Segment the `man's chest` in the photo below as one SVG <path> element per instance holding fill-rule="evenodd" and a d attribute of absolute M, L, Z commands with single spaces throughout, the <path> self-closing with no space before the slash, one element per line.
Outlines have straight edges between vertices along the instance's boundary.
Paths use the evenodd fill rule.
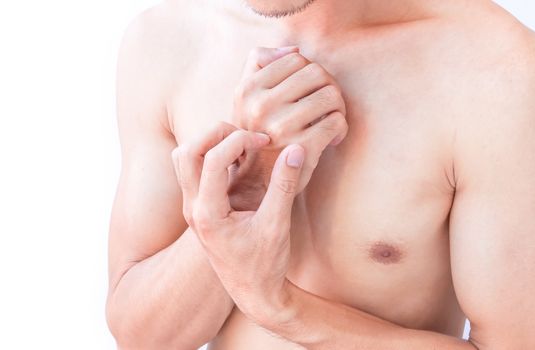
<path fill-rule="evenodd" d="M 292 263 L 289 278 L 301 287 L 333 300 L 337 300 L 401 322 L 412 323 L 413 319 L 399 319 L 408 305 L 399 302 L 400 295 L 408 303 L 443 299 L 436 293 L 451 293 L 448 250 L 447 221 L 453 197 L 449 171 L 450 159 L 448 129 L 443 127 L 441 114 L 446 112 L 433 107 L 442 105 L 429 90 L 424 79 L 408 76 L 394 69 L 389 70 L 380 69 L 368 71 L 350 68 L 334 67 L 335 75 L 343 90 L 348 112 L 349 134 L 342 144 L 325 150 L 307 188 L 297 199 L 293 214 L 292 237 Z M 241 66 L 227 61 L 225 66 L 201 65 L 208 69 L 192 71 L 183 83 L 189 87 L 173 97 L 172 110 L 173 122 L 178 142 L 186 141 L 220 120 L 232 122 L 232 105 L 234 89 L 239 82 Z M 355 294 L 355 290 L 374 292 Z"/>
<path fill-rule="evenodd" d="M 453 195 L 451 149 L 453 127 L 448 120 L 448 112 L 443 103 L 440 91 L 433 91 L 425 77 L 416 75 L 393 66 L 384 70 L 380 64 L 364 69 L 343 61 L 331 62 L 329 69 L 341 86 L 346 104 L 349 132 L 343 143 L 336 147 L 327 147 L 305 192 L 309 211 L 330 211 L 323 204 L 330 203 L 338 213 L 349 210 L 346 220 L 352 220 L 356 209 L 370 221 L 374 216 L 374 210 L 379 210 L 382 216 L 387 213 L 401 226 L 408 216 L 403 209 L 411 211 L 423 202 L 429 211 L 431 202 L 435 204 L 436 221 L 443 221 L 448 214 Z M 177 142 L 184 142 L 207 129 L 218 121 L 233 122 L 233 105 L 234 91 L 240 80 L 242 66 L 239 60 L 223 60 L 223 65 L 205 65 L 202 58 L 197 67 L 205 68 L 192 70 L 181 83 L 185 88 L 172 96 L 171 111 Z M 357 207 L 366 202 L 366 207 Z M 382 226 L 387 223 L 381 218 Z"/>

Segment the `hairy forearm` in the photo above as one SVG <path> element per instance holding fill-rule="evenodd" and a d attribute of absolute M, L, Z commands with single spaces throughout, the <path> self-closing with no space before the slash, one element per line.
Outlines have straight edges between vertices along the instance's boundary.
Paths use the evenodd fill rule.
<path fill-rule="evenodd" d="M 283 308 L 273 313 L 279 315 L 270 319 L 255 320 L 262 326 L 268 330 L 293 342 L 300 344 L 310 350 L 343 349 L 389 350 L 444 349 L 474 350 L 477 348 L 469 342 L 453 337 L 434 332 L 404 328 L 356 309 L 318 297 L 290 284 L 288 302 Z"/>
<path fill-rule="evenodd" d="M 218 279 L 193 231 L 189 229 L 169 247 L 131 267 L 123 276 L 115 289 L 110 292 L 107 308 L 108 320 L 113 333 L 122 349 L 134 348 L 139 349 L 169 348 L 182 349 L 195 349 L 214 337 L 232 309 L 233 303 Z"/>

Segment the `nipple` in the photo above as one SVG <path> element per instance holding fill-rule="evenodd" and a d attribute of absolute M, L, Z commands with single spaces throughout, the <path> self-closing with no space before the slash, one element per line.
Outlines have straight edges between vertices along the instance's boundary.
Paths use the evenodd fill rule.
<path fill-rule="evenodd" d="M 373 244 L 369 250 L 370 258 L 376 262 L 383 264 L 394 264 L 400 262 L 403 256 L 401 251 L 396 246 L 386 243 L 382 242 L 378 242 Z"/>

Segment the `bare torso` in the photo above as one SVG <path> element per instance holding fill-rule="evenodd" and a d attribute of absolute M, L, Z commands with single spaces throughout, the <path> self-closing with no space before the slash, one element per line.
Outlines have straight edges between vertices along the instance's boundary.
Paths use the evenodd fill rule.
<path fill-rule="evenodd" d="M 352 34 L 319 48 L 303 47 L 301 51 L 307 58 L 324 66 L 337 80 L 342 87 L 348 109 L 349 135 L 340 146 L 327 148 L 307 188 L 298 197 L 293 211 L 291 268 L 288 278 L 300 287 L 322 297 L 352 306 L 406 327 L 431 330 L 455 336 L 462 336 L 465 317 L 456 299 L 450 269 L 448 221 L 455 191 L 451 147 L 460 120 L 474 111 L 484 112 L 479 104 L 456 96 L 456 89 L 473 89 L 475 96 L 481 72 L 472 72 L 473 62 L 459 53 L 470 49 L 468 41 L 460 43 L 456 40 L 461 30 L 443 19 L 401 24 L 394 28 Z M 285 43 L 264 21 L 243 20 L 218 8 L 199 6 L 191 9 L 192 37 L 189 43 L 191 52 L 185 53 L 180 64 L 187 68 L 180 71 L 180 84 L 171 94 L 168 105 L 171 123 L 178 143 L 186 141 L 218 120 L 232 121 L 232 93 L 239 81 L 244 61 L 249 50 L 257 46 L 275 47 Z M 235 307 L 220 332 L 210 345 L 210 349 L 293 349 L 300 348 L 268 333 L 250 322 Z"/>

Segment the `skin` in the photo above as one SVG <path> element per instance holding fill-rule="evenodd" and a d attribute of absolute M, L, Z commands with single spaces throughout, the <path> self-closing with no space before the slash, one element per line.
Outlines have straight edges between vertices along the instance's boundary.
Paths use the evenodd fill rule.
<path fill-rule="evenodd" d="M 234 96 L 233 121 L 235 125 L 243 129 L 263 132 L 270 136 L 270 143 L 260 150 L 249 152 L 238 161 L 237 166 L 231 169 L 231 183 L 229 191 L 232 207 L 236 209 L 257 209 L 270 182 L 270 175 L 273 164 L 284 146 L 294 143 L 300 143 L 308 152 L 297 186 L 296 191 L 301 192 L 309 181 L 322 153 L 328 145 L 338 145 L 347 136 L 346 108 L 340 87 L 335 80 L 321 65 L 311 62 L 298 52 L 298 48 L 290 46 L 280 49 L 256 48 L 249 55 L 240 84 L 236 87 Z"/>
<path fill-rule="evenodd" d="M 535 182 L 535 43 L 532 33 L 488 1 L 355 1 L 317 0 L 300 13 L 278 19 L 263 18 L 233 2 L 169 1 L 141 15 L 129 28 L 122 45 L 118 74 L 118 108 L 123 167 L 110 227 L 110 290 L 107 308 L 108 323 L 121 349 L 193 349 L 211 340 L 210 349 L 322 349 L 345 348 L 384 349 L 519 349 L 535 347 L 531 326 L 534 322 L 535 258 Z M 281 89 L 239 89 L 274 64 L 296 52 L 247 56 L 256 47 L 297 45 L 306 65 L 318 64 L 326 73 L 322 84 L 336 86 L 339 92 L 316 100 L 316 110 L 327 105 L 340 121 L 318 133 L 320 123 L 310 126 L 287 107 L 306 104 L 284 99 L 306 84 L 294 86 L 269 102 L 259 93 Z M 282 166 L 286 147 L 302 147 L 305 157 L 299 170 Z M 287 12 L 305 2 L 272 1 L 266 10 L 262 2 L 248 1 L 258 11 Z M 213 149 L 209 173 L 219 172 L 219 187 L 201 187 L 207 153 Z M 471 342 L 460 341 L 465 315 L 472 321 Z M 247 143 L 256 130 L 269 135 L 268 145 Z M 286 196 L 267 196 L 282 177 L 285 191 Z M 243 130 L 241 139 L 217 122 L 223 120 Z M 221 181 L 230 163 L 229 187 L 226 193 Z M 254 115 L 246 106 L 272 107 Z M 280 65 L 290 77 L 302 70 L 290 70 L 290 63 Z M 295 80 L 314 85 L 310 73 Z M 218 205 L 229 210 L 206 212 Z M 243 147 L 245 154 L 229 151 Z M 335 147 L 337 136 L 346 136 Z"/>
<path fill-rule="evenodd" d="M 316 0 L 302 0 L 298 1 L 292 0 L 294 1 L 271 1 L 267 2 L 257 1 L 246 1 L 246 3 L 250 8 L 254 12 L 262 16 L 267 17 L 271 17 L 278 18 L 290 16 L 294 15 L 303 11 Z"/>

